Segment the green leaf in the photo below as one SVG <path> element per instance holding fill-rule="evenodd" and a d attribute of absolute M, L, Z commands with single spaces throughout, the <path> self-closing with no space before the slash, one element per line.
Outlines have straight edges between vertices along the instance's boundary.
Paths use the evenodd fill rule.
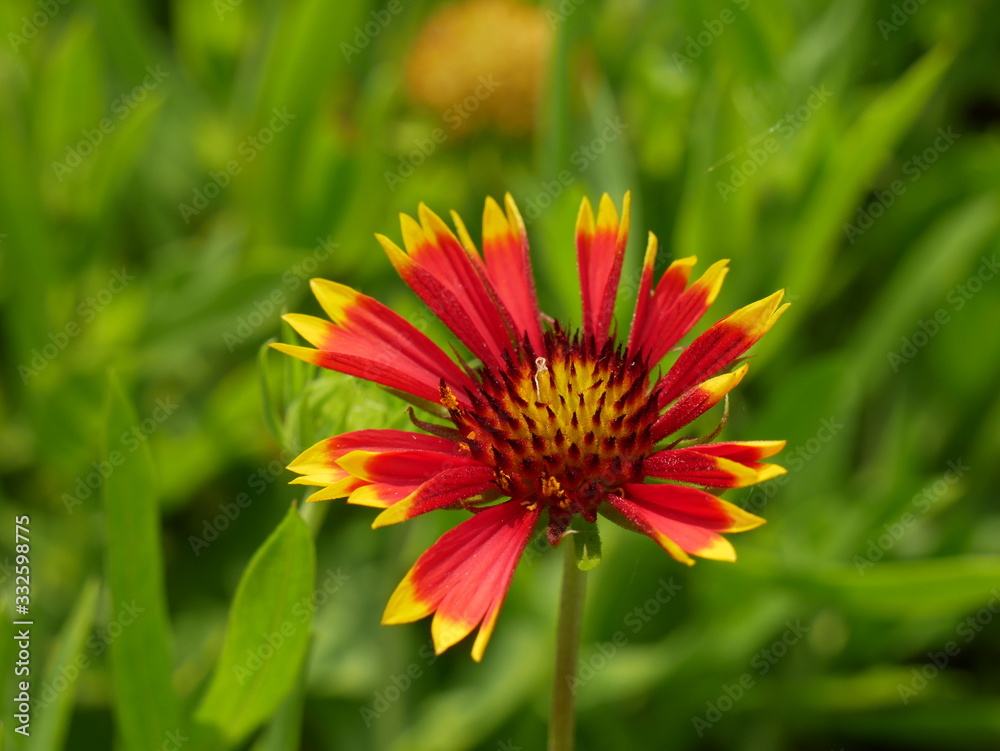
<path fill-rule="evenodd" d="M 171 682 L 172 657 L 159 532 L 159 514 L 152 457 L 147 442 L 138 440 L 135 433 L 139 421 L 116 375 L 110 375 L 103 461 L 110 470 L 103 486 L 106 533 L 106 567 L 113 613 L 120 614 L 121 635 L 112 642 L 109 650 L 114 686 L 114 700 L 117 723 L 126 747 L 138 751 L 161 747 L 167 734 L 179 729 L 179 713 Z"/>
<path fill-rule="evenodd" d="M 87 637 L 94 619 L 99 589 L 98 581 L 91 578 L 84 587 L 71 614 L 58 637 L 58 648 L 49 663 L 42 682 L 33 681 L 36 701 L 35 709 L 36 715 L 25 751 L 57 751 L 63 747 L 73 703 L 76 681 L 69 681 L 68 676 L 89 666 L 91 661 L 84 651 Z M 49 702 L 43 687 L 57 685 L 56 680 L 64 675 L 67 685 L 62 691 L 54 692 L 54 697 Z"/>
<path fill-rule="evenodd" d="M 970 199 L 943 216 L 922 235 L 919 241 L 908 253 L 875 302 L 859 341 L 852 344 L 854 363 L 847 378 L 861 382 L 870 388 L 899 368 L 886 356 L 899 346 L 899 337 L 911 332 L 917 320 L 945 304 L 947 291 L 966 274 L 974 257 L 995 234 L 1000 223 L 1000 201 L 995 193 L 991 193 Z"/>
<path fill-rule="evenodd" d="M 237 743 L 271 715 L 294 687 L 308 645 L 312 614 L 310 603 L 315 573 L 315 552 L 309 528 L 293 506 L 282 522 L 252 558 L 238 586 L 230 612 L 224 645 L 209 689 L 196 714 L 196 721 L 213 730 L 228 743 Z"/>
<path fill-rule="evenodd" d="M 787 286 L 796 295 L 807 298 L 815 296 L 827 279 L 844 219 L 885 160 L 898 140 L 919 114 L 951 63 L 954 55 L 940 47 L 930 51 L 897 82 L 876 99 L 840 139 L 838 148 L 830 155 L 828 168 L 807 203 L 789 244 L 796 251 L 788 255 Z M 769 349 L 777 349 L 778 341 L 792 333 L 792 325 L 777 326 L 769 337 Z"/>
<path fill-rule="evenodd" d="M 875 562 L 860 572 L 853 566 L 832 566 L 803 577 L 810 584 L 819 583 L 830 596 L 857 612 L 888 617 L 917 618 L 927 616 L 953 616 L 987 602 L 1000 581 L 1000 556 L 966 556 L 901 562 Z"/>
<path fill-rule="evenodd" d="M 55 37 L 39 76 L 34 102 L 35 136 L 39 155 L 48 168 L 43 175 L 55 183 L 51 161 L 66 162 L 69 148 L 75 148 L 84 132 L 98 129 L 101 122 L 107 115 L 105 104 L 106 93 L 101 89 L 107 73 L 103 70 L 100 50 L 95 39 L 93 22 L 83 16 L 76 16 L 69 21 L 62 33 Z M 96 135 L 87 138 L 99 151 L 107 135 L 99 130 Z"/>
<path fill-rule="evenodd" d="M 505 737 L 489 739 L 500 727 L 504 717 L 508 717 L 520 706 L 529 701 L 533 693 L 548 690 L 546 683 L 550 678 L 549 653 L 533 625 L 516 625 L 507 622 L 503 640 L 491 645 L 494 654 L 487 654 L 489 669 L 470 669 L 463 680 L 452 681 L 446 690 L 436 692 L 418 706 L 412 723 L 386 747 L 392 751 L 458 751 L 471 748 L 517 748 L 513 743 L 504 745 Z"/>
<path fill-rule="evenodd" d="M 300 748 L 303 725 L 303 717 L 307 678 L 307 670 L 302 670 L 292 692 L 287 696 L 273 716 L 268 727 L 253 747 L 253 751 L 296 751 Z M 314 506 L 323 504 L 311 504 Z"/>

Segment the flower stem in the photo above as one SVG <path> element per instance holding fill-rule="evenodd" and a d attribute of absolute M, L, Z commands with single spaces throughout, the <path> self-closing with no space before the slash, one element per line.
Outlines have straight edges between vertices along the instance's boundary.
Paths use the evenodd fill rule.
<path fill-rule="evenodd" d="M 578 568 L 573 540 L 564 540 L 565 553 L 562 588 L 557 631 L 556 659 L 550 722 L 548 751 L 572 751 L 574 747 L 574 698 L 582 617 L 586 587 L 586 573 Z"/>

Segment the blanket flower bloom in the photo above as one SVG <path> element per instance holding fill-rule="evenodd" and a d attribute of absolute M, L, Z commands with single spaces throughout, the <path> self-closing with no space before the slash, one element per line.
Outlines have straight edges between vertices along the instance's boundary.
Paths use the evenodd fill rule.
<path fill-rule="evenodd" d="M 404 251 L 388 238 L 377 236 L 397 272 L 477 360 L 459 364 L 403 318 L 375 300 L 339 283 L 313 279 L 313 291 L 330 320 L 290 313 L 284 319 L 316 349 L 282 344 L 273 347 L 310 363 L 381 384 L 452 422 L 452 427 L 411 418 L 424 431 L 360 430 L 329 438 L 308 449 L 289 466 L 301 476 L 292 482 L 321 487 L 309 501 L 348 498 L 348 502 L 382 509 L 372 527 L 398 523 L 435 509 L 466 509 L 474 515 L 446 533 L 420 557 L 390 598 L 382 623 L 407 623 L 433 614 L 432 637 L 438 654 L 480 627 L 471 653 L 480 661 L 519 560 L 540 520 L 553 546 L 566 534 L 575 515 L 591 523 L 600 515 L 645 534 L 676 559 L 690 566 L 693 556 L 733 562 L 735 549 L 720 533 L 750 530 L 765 521 L 701 488 L 741 488 L 777 476 L 785 469 L 763 461 L 783 449 L 784 441 L 694 442 L 676 433 L 718 403 L 746 376 L 748 364 L 726 370 L 767 332 L 784 310 L 782 290 L 724 317 L 694 339 L 663 374 L 657 367 L 714 302 L 727 270 L 727 260 L 717 262 L 689 284 L 695 257 L 675 260 L 653 284 L 658 241 L 650 232 L 629 337 L 618 343 L 610 333 L 628 232 L 630 195 L 625 194 L 621 219 L 608 195 L 602 196 L 597 216 L 584 198 L 576 225 L 576 249 L 582 293 L 582 329 L 571 332 L 543 317 L 537 302 L 524 223 L 509 194 L 503 210 L 493 199 L 486 199 L 481 254 L 459 217 L 452 212 L 456 233 L 422 204 L 417 219 L 401 216 Z"/>

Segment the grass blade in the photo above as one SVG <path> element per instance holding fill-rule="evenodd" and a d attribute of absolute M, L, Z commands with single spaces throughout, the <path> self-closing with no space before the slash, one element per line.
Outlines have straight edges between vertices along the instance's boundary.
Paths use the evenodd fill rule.
<path fill-rule="evenodd" d="M 282 522 L 253 556 L 239 584 L 231 607 L 224 645 L 209 689 L 196 714 L 196 721 L 228 743 L 237 743 L 272 714 L 295 685 L 308 645 L 313 610 L 306 606 L 311 597 L 315 573 L 315 552 L 309 527 L 293 506 Z"/>
<path fill-rule="evenodd" d="M 104 504 L 106 519 L 106 567 L 113 612 L 123 611 L 121 635 L 112 642 L 110 651 L 117 723 L 126 748 L 141 751 L 162 746 L 167 733 L 179 729 L 177 702 L 171 684 L 172 661 L 159 534 L 159 510 L 155 492 L 152 456 L 146 442 L 136 448 L 134 431 L 138 419 L 117 377 L 113 373 L 110 379 L 105 441 L 104 461 L 109 473 L 104 483 Z"/>

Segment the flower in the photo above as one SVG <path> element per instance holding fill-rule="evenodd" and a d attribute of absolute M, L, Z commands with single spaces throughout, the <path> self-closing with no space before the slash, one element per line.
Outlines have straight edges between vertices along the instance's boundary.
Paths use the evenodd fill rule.
<path fill-rule="evenodd" d="M 489 125 L 504 133 L 515 136 L 528 135 L 533 128 L 540 102 L 553 35 L 552 27 L 539 7 L 509 0 L 469 0 L 443 8 L 429 19 L 418 34 L 407 56 L 405 78 L 407 93 L 413 101 L 441 114 L 446 124 L 456 133 L 466 134 Z"/>
<path fill-rule="evenodd" d="M 481 255 L 459 217 L 452 212 L 457 234 L 421 203 L 417 220 L 401 215 L 404 251 L 387 237 L 376 235 L 398 273 L 479 362 L 458 364 L 422 333 L 378 301 L 334 281 L 312 280 L 313 291 L 332 321 L 291 313 L 284 319 L 316 348 L 271 345 L 307 362 L 379 383 L 450 421 L 449 427 L 410 417 L 424 431 L 361 430 L 329 438 L 307 450 L 291 464 L 297 483 L 321 487 L 309 500 L 348 498 L 348 502 L 382 509 L 372 527 L 398 523 L 435 509 L 468 509 L 474 515 L 446 533 L 420 557 L 390 598 L 382 623 L 406 623 L 434 614 L 432 636 L 438 654 L 480 627 L 472 651 L 480 661 L 521 554 L 542 519 L 550 542 L 557 545 L 575 516 L 594 523 L 599 514 L 649 536 L 676 559 L 690 565 L 693 556 L 733 562 L 735 549 L 720 533 L 750 530 L 765 521 L 701 488 L 740 488 L 783 474 L 784 468 L 762 461 L 783 449 L 784 441 L 704 442 L 681 446 L 677 432 L 718 403 L 744 378 L 749 364 L 726 370 L 772 326 L 785 309 L 782 290 L 722 318 L 693 340 L 663 375 L 656 368 L 712 305 L 727 271 L 725 260 L 712 264 L 697 281 L 688 284 L 695 258 L 675 260 L 653 285 L 657 242 L 650 232 L 628 342 L 617 343 L 610 332 L 628 232 L 630 195 L 625 196 L 621 221 L 609 196 L 602 197 L 596 219 L 586 198 L 577 217 L 576 246 L 582 292 L 583 328 L 571 333 L 556 323 L 546 326 L 537 302 L 524 223 L 509 193 L 505 213 L 493 199 L 486 199 Z"/>

